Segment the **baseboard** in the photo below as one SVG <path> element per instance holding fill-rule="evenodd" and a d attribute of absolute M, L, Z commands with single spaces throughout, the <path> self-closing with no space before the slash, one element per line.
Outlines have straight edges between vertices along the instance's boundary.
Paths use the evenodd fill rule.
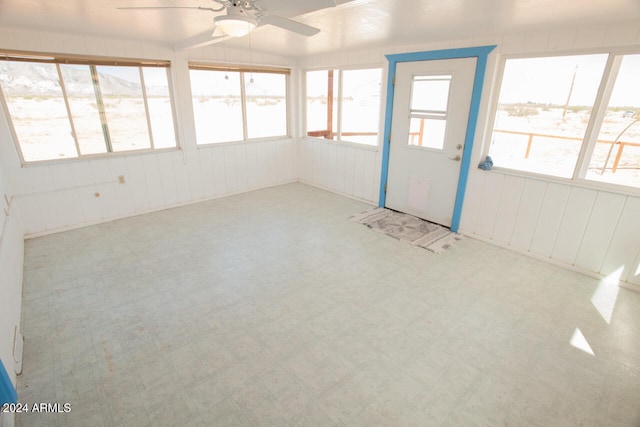
<path fill-rule="evenodd" d="M 26 240 L 83 228 L 106 223 L 114 221 L 162 211 L 210 201 L 241 194 L 298 182 L 300 181 L 294 179 L 281 182 L 276 184 L 254 188 L 227 193 L 220 195 L 198 199 L 171 205 L 134 212 L 119 216 L 106 218 L 84 222 L 80 224 L 72 225 L 49 230 L 30 233 L 25 233 L 24 238 Z"/>
<path fill-rule="evenodd" d="M 563 268 L 567 270 L 582 274 L 597 279 L 603 279 L 607 276 L 593 271 L 570 264 L 548 257 L 542 256 L 510 246 L 506 244 L 487 238 L 486 237 L 463 231 L 459 231 L 459 233 L 467 237 L 503 248 L 519 254 Z M 624 281 L 620 281 L 619 286 L 633 291 L 640 292 L 640 286 Z"/>
<path fill-rule="evenodd" d="M 341 192 L 331 188 L 327 187 L 311 182 L 307 181 L 303 179 L 298 179 L 297 182 L 316 188 L 326 191 L 354 200 L 368 204 L 377 207 L 377 203 L 371 200 L 365 199 Z"/>

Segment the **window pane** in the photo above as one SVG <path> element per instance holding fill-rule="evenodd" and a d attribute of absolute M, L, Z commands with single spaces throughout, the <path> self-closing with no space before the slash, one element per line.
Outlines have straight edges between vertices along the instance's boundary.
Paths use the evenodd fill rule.
<path fill-rule="evenodd" d="M 337 114 L 338 78 L 338 72 L 334 70 L 321 70 L 319 71 L 310 71 L 306 73 L 306 116 L 307 120 L 306 124 L 308 136 L 321 137 L 328 139 L 334 139 L 337 128 L 337 123 L 336 118 Z M 329 98 L 332 98 L 333 102 L 329 102 Z"/>
<path fill-rule="evenodd" d="M 33 161 L 77 157 L 77 152 L 60 85 L 56 65 L 52 64 L 0 61 L 0 82 L 6 101 L 13 126 L 25 161 Z"/>
<path fill-rule="evenodd" d="M 378 143 L 378 129 L 380 109 L 380 99 L 381 69 L 364 69 L 362 70 L 346 70 L 342 72 L 341 136 L 341 140 L 374 145 Z"/>
<path fill-rule="evenodd" d="M 576 56 L 541 58 L 511 59 L 506 62 L 494 127 L 490 152 L 496 166 L 568 178 L 572 176 L 608 55 L 582 55 Z"/>
<path fill-rule="evenodd" d="M 640 83 L 637 78 L 640 74 L 640 55 L 627 55 L 623 59 L 606 112 L 586 177 L 588 179 L 636 187 L 640 187 L 640 122 Z"/>
<path fill-rule="evenodd" d="M 248 138 L 260 138 L 287 135 L 286 75 L 282 74 L 254 73 L 244 73 Z"/>
<path fill-rule="evenodd" d="M 140 80 L 139 67 L 97 66 L 100 89 L 103 99 L 107 125 L 112 147 L 114 152 L 151 148 L 146 113 Z"/>
<path fill-rule="evenodd" d="M 208 70 L 190 70 L 190 74 L 197 143 L 202 144 L 243 140 L 243 122 L 240 87 L 240 73 Z"/>
<path fill-rule="evenodd" d="M 94 154 L 107 152 L 107 147 L 100 120 L 100 116 L 98 108 L 89 65 L 71 65 L 61 64 L 60 66 L 76 133 L 81 154 Z"/>
<path fill-rule="evenodd" d="M 447 110 L 449 94 L 449 89 L 452 76 L 448 75 L 446 76 L 415 76 L 412 82 L 411 103 L 411 110 L 436 111 L 442 112 Z"/>
<path fill-rule="evenodd" d="M 446 120 L 437 119 L 411 118 L 410 125 L 410 131 L 408 144 L 410 145 L 436 149 L 442 150 L 444 146 L 445 136 Z"/>
<path fill-rule="evenodd" d="M 169 92 L 168 77 L 168 69 L 162 68 L 143 68 L 143 73 L 152 132 L 154 145 L 154 148 L 165 148 L 176 147 L 176 142 L 171 100 Z"/>

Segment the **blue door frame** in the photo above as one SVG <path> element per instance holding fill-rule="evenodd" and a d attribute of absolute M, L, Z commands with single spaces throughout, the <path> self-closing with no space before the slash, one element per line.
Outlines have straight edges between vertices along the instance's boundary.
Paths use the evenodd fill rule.
<path fill-rule="evenodd" d="M 388 71 L 386 106 L 384 129 L 381 181 L 378 207 L 384 207 L 386 202 L 386 188 L 388 177 L 390 142 L 394 95 L 394 82 L 397 63 L 475 57 L 477 61 L 465 141 L 461 163 L 461 167 L 452 219 L 451 230 L 457 233 L 459 225 L 470 165 L 474 139 L 476 130 L 481 97 L 488 56 L 497 45 L 419 52 L 401 54 L 385 55 L 389 62 Z"/>

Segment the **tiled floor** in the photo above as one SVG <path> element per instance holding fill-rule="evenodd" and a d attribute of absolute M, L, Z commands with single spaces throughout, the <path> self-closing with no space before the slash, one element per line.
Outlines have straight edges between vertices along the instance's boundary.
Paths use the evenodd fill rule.
<path fill-rule="evenodd" d="M 350 215 L 369 209 L 368 205 L 300 184 L 292 184 L 35 239 L 27 241 L 23 317 L 25 341 L 24 371 L 18 382 L 20 402 L 71 403 L 71 413 L 26 413 L 16 417 L 19 426 L 452 426 L 640 426 L 640 294 L 589 278 L 468 238 L 440 255 L 401 243 L 349 220 Z"/>

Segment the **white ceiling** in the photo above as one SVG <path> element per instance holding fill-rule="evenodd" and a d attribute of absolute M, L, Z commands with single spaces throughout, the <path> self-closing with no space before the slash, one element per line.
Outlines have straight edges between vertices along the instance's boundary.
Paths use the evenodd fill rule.
<path fill-rule="evenodd" d="M 304 56 L 313 54 L 375 46 L 424 43 L 449 39 L 456 39 L 583 24 L 622 22 L 640 19 L 640 0 L 353 0 L 338 6 L 298 16 L 295 20 L 320 28 L 322 32 L 311 37 L 305 37 L 270 26 L 259 27 L 250 36 L 224 42 L 229 47 L 251 48 L 257 51 L 271 52 L 287 56 Z M 39 29 L 69 33 L 77 33 L 114 38 L 138 39 L 175 46 L 195 36 L 212 30 L 214 13 L 207 11 L 178 9 L 148 10 L 117 10 L 120 6 L 193 6 L 214 7 L 218 6 L 210 0 L 0 0 L 0 26 Z M 288 0 L 294 4 L 301 5 L 303 0 Z"/>

